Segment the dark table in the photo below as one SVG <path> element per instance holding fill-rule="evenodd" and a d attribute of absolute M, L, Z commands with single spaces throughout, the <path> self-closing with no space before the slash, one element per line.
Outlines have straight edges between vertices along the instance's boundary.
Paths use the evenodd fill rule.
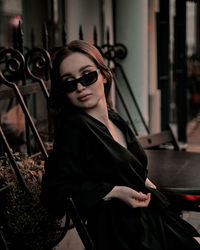
<path fill-rule="evenodd" d="M 185 151 L 161 150 L 145 150 L 148 158 L 148 178 L 161 190 L 165 192 L 179 194 L 196 194 L 200 195 L 200 153 L 189 152 Z"/>

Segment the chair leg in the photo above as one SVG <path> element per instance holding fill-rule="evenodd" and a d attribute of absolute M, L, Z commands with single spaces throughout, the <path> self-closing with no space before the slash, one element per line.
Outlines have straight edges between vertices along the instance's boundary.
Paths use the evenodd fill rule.
<path fill-rule="evenodd" d="M 3 250 L 9 250 L 8 244 L 7 243 L 3 232 L 1 228 L 0 230 L 0 249 Z"/>
<path fill-rule="evenodd" d="M 94 250 L 96 249 L 90 235 L 89 234 L 85 225 L 81 218 L 77 209 L 72 199 L 73 198 L 67 198 L 67 207 L 69 210 L 70 216 L 79 235 L 84 245 L 86 250 Z"/>

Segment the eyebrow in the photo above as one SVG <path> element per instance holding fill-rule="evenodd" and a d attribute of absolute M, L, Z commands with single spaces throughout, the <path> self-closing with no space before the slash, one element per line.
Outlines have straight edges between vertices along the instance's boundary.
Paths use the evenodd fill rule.
<path fill-rule="evenodd" d="M 81 72 L 88 68 L 95 67 L 92 65 L 86 65 L 82 67 L 79 69 L 79 72 Z M 70 73 L 65 73 L 59 77 L 62 79 L 63 77 L 70 76 L 74 76 Z"/>
<path fill-rule="evenodd" d="M 79 72 L 81 72 L 86 69 L 88 68 L 95 67 L 92 65 L 87 65 L 85 66 L 84 66 L 79 69 Z"/>

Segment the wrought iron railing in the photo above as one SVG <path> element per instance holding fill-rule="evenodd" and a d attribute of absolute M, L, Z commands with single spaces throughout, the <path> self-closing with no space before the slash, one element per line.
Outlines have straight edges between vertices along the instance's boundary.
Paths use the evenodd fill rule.
<path fill-rule="evenodd" d="M 49 48 L 48 43 L 48 34 L 45 24 L 43 27 L 43 34 L 42 38 L 43 44 L 43 48 L 24 49 L 23 40 L 23 33 L 21 24 L 19 24 L 15 48 L 4 48 L 0 50 L 0 84 L 4 85 L 7 87 L 0 90 L 0 99 L 10 98 L 11 97 L 16 99 L 22 110 L 25 118 L 26 130 L 25 128 L 27 153 L 30 157 L 32 153 L 31 142 L 31 136 L 35 139 L 37 150 L 41 153 L 44 160 L 48 158 L 47 142 L 52 142 L 52 128 L 51 119 L 49 111 L 49 88 L 51 79 L 49 73 L 51 69 L 51 53 L 56 48 Z M 103 56 L 107 61 L 113 72 L 115 86 L 117 95 L 126 115 L 127 122 L 129 122 L 135 134 L 139 135 L 138 128 L 134 118 L 140 119 L 141 123 L 145 130 L 145 133 L 149 133 L 148 127 L 145 122 L 134 95 L 127 77 L 123 68 L 119 61 L 124 59 L 127 53 L 126 47 L 122 44 L 117 44 L 111 45 L 109 32 L 107 29 L 107 42 L 102 45 L 98 45 L 98 39 L 96 29 L 94 26 L 94 44 L 99 50 Z M 28 106 L 28 100 L 30 95 L 41 91 L 46 101 L 46 109 L 48 128 L 48 140 L 44 142 L 36 127 L 35 123 Z M 21 174 L 8 141 L 4 133 L 0 123 L 0 134 L 1 154 L 6 153 L 18 179 L 22 186 L 27 190 L 26 182 Z M 123 87 L 119 80 L 118 74 L 117 70 L 121 73 L 124 81 L 128 89 L 130 97 L 133 102 L 134 107 L 137 112 L 138 113 L 133 115 L 132 109 L 127 103 L 127 101 L 123 92 Z M 67 42 L 67 36 L 64 28 L 63 27 L 62 36 L 62 42 L 64 46 Z M 79 38 L 83 40 L 83 33 L 82 28 L 80 25 Z"/>
<path fill-rule="evenodd" d="M 42 33 L 43 48 L 35 48 L 24 51 L 23 38 L 23 33 L 21 23 L 19 24 L 16 41 L 18 49 L 9 48 L 5 48 L 0 51 L 0 61 L 4 61 L 4 70 L 1 69 L 0 76 L 0 84 L 3 84 L 12 89 L 12 93 L 17 99 L 25 115 L 26 125 L 26 139 L 27 151 L 30 156 L 31 152 L 30 131 L 35 139 L 43 156 L 47 156 L 45 148 L 28 109 L 28 100 L 29 96 L 27 92 L 34 93 L 38 90 L 38 82 L 46 102 L 46 109 L 48 125 L 48 140 L 52 140 L 52 129 L 49 112 L 49 90 L 48 90 L 50 82 L 49 76 L 49 72 L 51 68 L 51 59 L 50 55 L 55 48 L 49 48 L 48 43 L 48 32 L 45 24 L 43 27 L 43 35 Z M 124 117 L 130 125 L 136 135 L 149 133 L 149 130 L 135 97 L 127 76 L 120 61 L 126 57 L 127 53 L 126 47 L 122 44 L 111 44 L 109 30 L 107 30 L 106 37 L 106 43 L 100 46 L 98 42 L 96 27 L 94 27 L 93 35 L 94 45 L 96 46 L 107 61 L 108 65 L 112 68 L 113 72 L 116 94 L 119 102 L 123 110 Z M 62 41 L 65 45 L 67 41 L 67 35 L 63 27 L 62 36 Z M 79 34 L 79 38 L 83 40 L 83 31 L 80 25 Z M 29 85 L 31 80 L 35 84 Z M 128 97 L 129 101 L 127 101 L 127 89 L 128 91 Z M 22 93 L 26 90 L 26 94 Z M 37 90 L 34 91 L 37 85 Z"/>

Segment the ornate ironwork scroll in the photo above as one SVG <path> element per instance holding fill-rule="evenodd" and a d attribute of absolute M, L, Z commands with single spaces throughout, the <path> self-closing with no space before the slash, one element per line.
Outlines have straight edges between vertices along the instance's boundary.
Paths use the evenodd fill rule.
<path fill-rule="evenodd" d="M 45 98 L 46 98 L 48 122 L 48 132 L 49 140 L 52 140 L 52 123 L 50 118 L 49 101 L 50 94 L 44 80 L 43 79 L 44 77 L 47 81 L 49 78 L 49 72 L 52 67 L 51 63 L 51 59 L 49 54 L 45 49 L 39 48 L 35 48 L 33 49 L 28 51 L 28 52 L 25 57 L 25 66 L 28 76 L 29 77 L 33 80 L 39 82 L 40 86 Z"/>
<path fill-rule="evenodd" d="M 47 153 L 43 143 L 38 133 L 34 123 L 31 117 L 27 107 L 16 83 L 20 78 L 23 73 L 24 75 L 25 61 L 23 55 L 18 51 L 14 49 L 8 48 L 9 49 L 4 49 L 0 51 L 0 61 L 2 60 L 1 59 L 6 57 L 6 69 L 2 70 L 1 68 L 0 71 L 0 81 L 7 86 L 7 87 L 12 88 L 19 103 L 23 111 L 29 125 L 38 144 L 44 158 L 48 157 L 47 156 Z"/>
<path fill-rule="evenodd" d="M 48 74 L 49 70 L 51 67 L 51 61 L 49 53 L 44 49 L 40 48 L 34 48 L 31 50 L 29 50 L 25 57 L 25 67 L 28 75 L 31 79 L 36 81 L 39 82 L 40 86 L 45 97 L 47 100 L 49 97 L 49 93 L 47 88 L 43 79 L 44 78 L 48 79 Z"/>

